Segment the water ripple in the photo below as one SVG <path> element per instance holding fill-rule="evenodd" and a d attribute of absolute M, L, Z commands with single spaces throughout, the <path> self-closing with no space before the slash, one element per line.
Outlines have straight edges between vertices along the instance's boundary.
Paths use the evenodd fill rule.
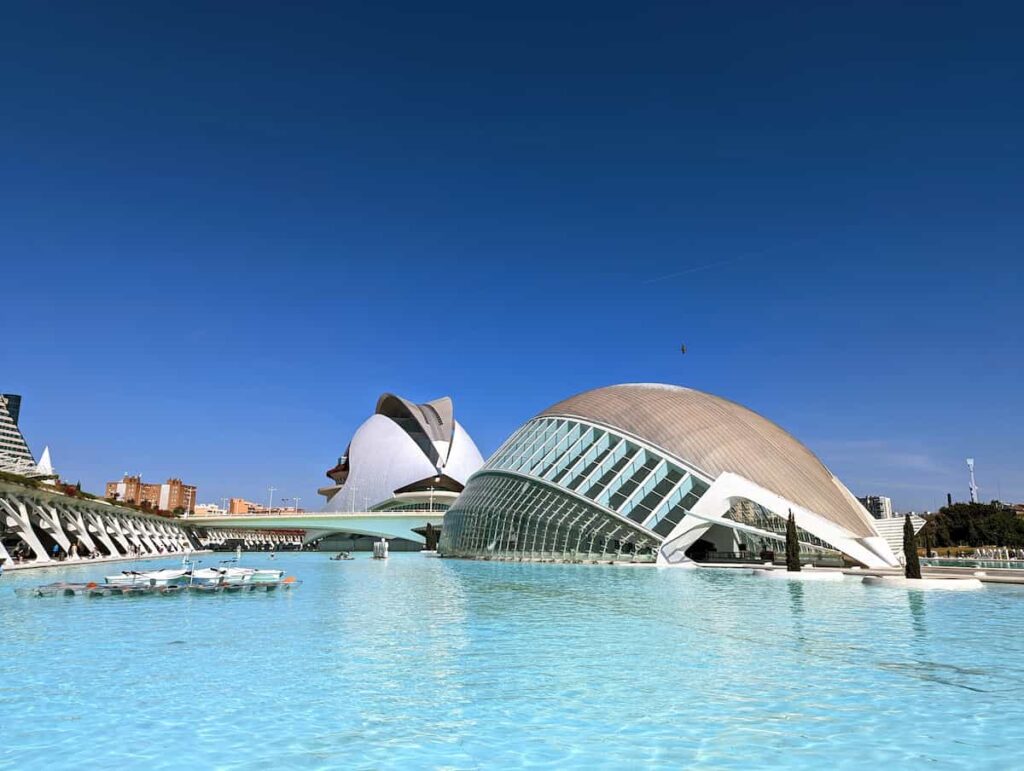
<path fill-rule="evenodd" d="M 965 768 L 1010 767 L 1024 736 L 1024 645 L 1018 632 L 1024 621 L 1024 592 L 1001 588 L 972 593 L 876 591 L 854 582 L 806 584 L 762 580 L 728 571 L 690 571 L 447 561 L 397 553 L 385 565 L 365 558 L 338 563 L 316 554 L 282 555 L 277 562 L 306 581 L 295 594 L 129 598 L 18 598 L 11 587 L 62 578 L 62 571 L 4 576 L 0 589 L 0 768 L 308 768 L 685 767 L 712 768 Z M 102 576 L 103 568 L 80 568 L 63 574 L 84 581 Z"/>

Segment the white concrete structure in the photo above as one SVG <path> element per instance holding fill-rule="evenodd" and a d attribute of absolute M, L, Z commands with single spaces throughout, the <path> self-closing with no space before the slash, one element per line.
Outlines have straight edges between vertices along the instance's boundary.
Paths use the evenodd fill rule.
<path fill-rule="evenodd" d="M 892 551 L 902 563 L 903 559 L 904 516 L 896 516 L 883 520 L 879 520 L 874 523 L 876 529 L 889 546 Z M 910 515 L 912 524 L 915 534 L 919 532 L 926 525 L 926 520 L 916 515 Z M 918 545 L 923 547 L 923 543 Z"/>
<path fill-rule="evenodd" d="M 379 399 L 374 414 L 359 427 L 337 465 L 326 473 L 335 483 L 317 491 L 328 499 L 324 512 L 354 512 L 398 508 L 421 508 L 425 494 L 437 511 L 443 511 L 463 488 L 470 475 L 483 465 L 483 459 L 470 436 L 454 418 L 451 398 L 446 397 L 423 404 L 415 404 L 392 394 L 384 394 Z M 422 494 L 410 501 L 408 496 Z"/>
<path fill-rule="evenodd" d="M 37 475 L 43 477 L 51 477 L 55 476 L 55 471 L 53 467 L 49 447 L 46 445 L 35 470 Z"/>
<path fill-rule="evenodd" d="M 193 550 L 197 545 L 179 521 L 151 515 L 93 500 L 70 497 L 46 491 L 0 482 L 0 522 L 4 536 L 0 543 L 0 563 L 11 565 L 14 561 L 14 552 L 22 551 L 27 561 L 37 564 L 48 564 L 54 560 L 54 545 L 59 556 L 72 560 L 85 558 L 88 554 L 103 557 L 151 556 L 165 554 L 180 554 Z"/>
<path fill-rule="evenodd" d="M 348 533 L 383 538 L 399 538 L 421 543 L 425 542 L 424 536 L 414 531 L 432 525 L 439 530 L 443 521 L 443 513 L 421 509 L 359 512 L 309 512 L 248 515 L 232 515 L 224 517 L 205 517 L 201 520 L 191 520 L 192 524 L 203 529 L 198 537 L 206 543 L 222 540 L 223 533 L 232 533 L 227 537 L 254 540 L 262 539 L 262 531 L 301 531 L 299 539 L 304 544 L 335 533 Z"/>
<path fill-rule="evenodd" d="M 447 555 L 507 559 L 629 560 L 670 565 L 686 564 L 695 555 L 759 562 L 784 551 L 785 520 L 792 511 L 804 555 L 821 563 L 847 561 L 874 568 L 898 565 L 895 554 L 877 531 L 868 512 L 812 452 L 777 425 L 734 402 L 688 388 L 658 384 L 626 384 L 585 392 L 552 406 L 524 425 L 472 476 L 463 493 L 446 514 L 439 550 Z"/>

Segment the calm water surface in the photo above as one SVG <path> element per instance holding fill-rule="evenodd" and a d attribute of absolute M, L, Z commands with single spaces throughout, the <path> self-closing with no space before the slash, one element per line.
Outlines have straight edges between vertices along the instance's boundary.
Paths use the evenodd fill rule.
<path fill-rule="evenodd" d="M 395 553 L 386 564 L 361 556 L 350 562 L 330 562 L 324 554 L 292 554 L 275 561 L 305 582 L 295 593 L 130 598 L 17 598 L 12 587 L 59 580 L 90 580 L 127 566 L 100 566 L 7 574 L 0 581 L 0 768 L 411 768 L 687 766 L 705 768 L 1011 768 L 1019 766 L 1024 735 L 1024 589 L 993 587 L 965 594 L 865 587 L 856 582 L 805 584 L 759 579 L 734 572 L 466 562 Z M 247 565 L 267 564 L 266 556 L 250 555 Z"/>

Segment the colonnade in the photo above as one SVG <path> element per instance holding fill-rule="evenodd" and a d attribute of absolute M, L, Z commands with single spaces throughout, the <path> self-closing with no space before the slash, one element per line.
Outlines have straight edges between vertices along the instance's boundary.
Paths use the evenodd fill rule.
<path fill-rule="evenodd" d="M 4 484 L 0 486 L 0 564 L 11 565 L 16 559 L 37 564 L 102 557 L 107 558 L 182 554 L 201 547 L 199 543 L 179 521 L 82 498 L 74 498 L 44 491 Z"/>

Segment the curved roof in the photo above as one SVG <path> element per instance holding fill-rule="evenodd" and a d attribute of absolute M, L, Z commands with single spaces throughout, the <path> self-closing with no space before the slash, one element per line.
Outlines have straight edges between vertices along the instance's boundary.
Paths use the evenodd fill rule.
<path fill-rule="evenodd" d="M 450 397 L 444 397 L 422 404 L 416 404 L 392 393 L 384 393 L 378 400 L 375 412 L 391 418 L 399 422 L 404 419 L 414 420 L 421 431 L 433 441 L 451 441 L 453 429 L 453 405 Z"/>
<path fill-rule="evenodd" d="M 745 407 L 720 397 L 684 387 L 656 384 L 622 384 L 587 391 L 555 404 L 539 415 L 576 417 L 617 428 L 660 448 L 715 478 L 723 472 L 733 472 L 811 511 L 826 517 L 860 537 L 876 536 L 868 514 L 856 499 L 810 450 L 779 426 Z"/>
<path fill-rule="evenodd" d="M 448 396 L 422 404 L 416 404 L 394 394 L 385 393 L 378 400 L 375 413 L 357 429 L 340 463 L 326 473 L 338 484 L 325 490 L 329 498 L 324 511 L 364 511 L 396 495 L 396 491 L 421 481 L 443 475 L 464 487 L 469 476 L 481 467 L 484 461 L 471 437 L 454 418 L 452 401 Z"/>

